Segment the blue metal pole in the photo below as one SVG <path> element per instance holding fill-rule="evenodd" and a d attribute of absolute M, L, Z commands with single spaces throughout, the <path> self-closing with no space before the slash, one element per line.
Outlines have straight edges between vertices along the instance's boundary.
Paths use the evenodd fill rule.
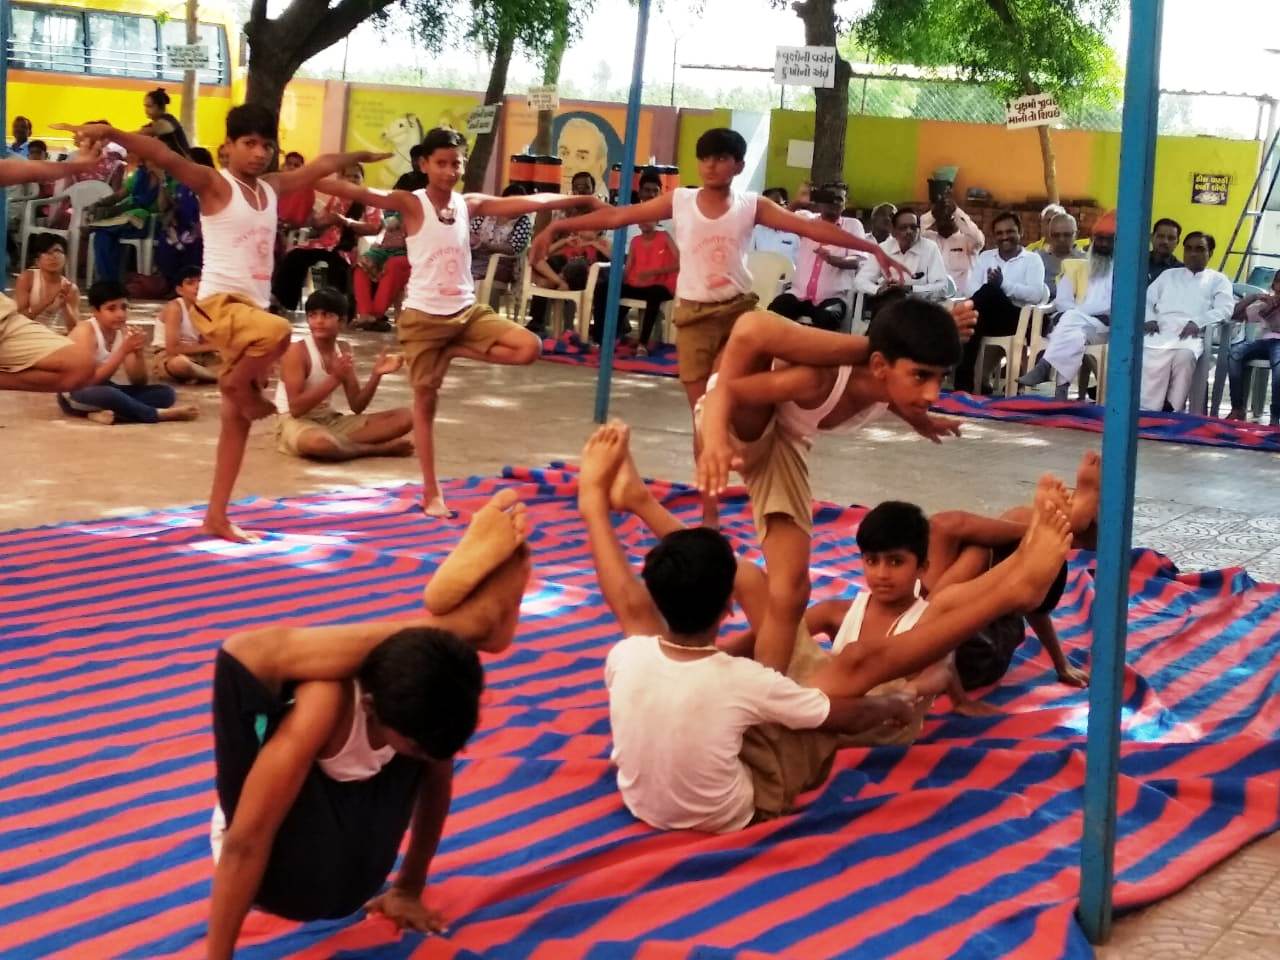
<path fill-rule="evenodd" d="M 7 89 L 9 56 L 10 8 L 9 0 L 0 0 L 0 124 L 4 125 L 0 133 L 0 157 L 8 156 L 7 140 L 9 132 L 7 113 Z M 7 190 L 0 186 L 0 293 L 7 284 L 8 270 L 7 255 L 8 227 Z"/>
<path fill-rule="evenodd" d="M 595 419 L 599 424 L 607 421 L 619 307 L 626 252 L 626 228 L 620 228 L 614 232 L 612 262 L 609 272 L 605 318 L 601 334 L 600 361 L 595 407 Z M 638 0 L 638 16 L 631 86 L 629 95 L 618 198 L 619 205 L 624 206 L 631 202 L 635 151 L 637 147 L 645 53 L 649 15 L 649 0 Z M 592 304 L 584 303 L 584 309 L 591 310 Z"/>
<path fill-rule="evenodd" d="M 1097 944 L 1109 939 L 1112 918 L 1120 721 L 1127 627 L 1131 537 L 1136 465 L 1138 399 L 1141 374 L 1151 196 L 1159 101 L 1158 77 L 1164 0 L 1130 0 L 1130 27 L 1123 108 L 1112 317 L 1102 451 L 1102 475 L 1095 597 L 1092 612 L 1093 638 L 1087 752 L 1079 919 L 1090 942 Z"/>

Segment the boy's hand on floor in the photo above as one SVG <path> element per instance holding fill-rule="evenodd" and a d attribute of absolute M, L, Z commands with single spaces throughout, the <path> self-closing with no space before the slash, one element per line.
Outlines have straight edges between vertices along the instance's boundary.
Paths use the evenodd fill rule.
<path fill-rule="evenodd" d="M 920 418 L 907 421 L 917 434 L 939 445 L 946 436 L 961 436 L 961 425 L 960 421 L 945 418 L 926 415 Z"/>
<path fill-rule="evenodd" d="M 445 933 L 447 928 L 443 914 L 439 911 L 428 907 L 423 903 L 421 894 L 416 894 L 393 886 L 384 893 L 376 897 L 364 906 L 369 915 L 380 914 L 392 922 L 398 930 L 410 929 L 424 933 Z"/>
<path fill-rule="evenodd" d="M 1090 674 L 1088 670 L 1068 664 L 1056 672 L 1058 679 L 1061 683 L 1078 688 L 1088 688 L 1090 681 Z"/>

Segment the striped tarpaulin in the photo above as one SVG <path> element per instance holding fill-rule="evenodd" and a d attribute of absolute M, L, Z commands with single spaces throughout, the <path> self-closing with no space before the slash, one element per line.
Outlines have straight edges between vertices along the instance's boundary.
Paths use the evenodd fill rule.
<path fill-rule="evenodd" d="M 465 516 L 501 485 L 518 484 L 531 506 L 536 568 L 517 641 L 506 654 L 490 659 L 482 728 L 460 759 L 454 805 L 432 873 L 431 899 L 452 921 L 447 938 L 397 937 L 385 922 L 359 918 L 302 925 L 252 913 L 242 933 L 240 957 L 740 958 L 1043 958 L 1092 956 L 1075 920 L 1086 697 L 1058 684 L 1032 641 L 1024 645 L 1006 684 L 987 696 L 1007 712 L 984 719 L 935 717 L 916 747 L 845 751 L 826 787 L 806 796 L 800 813 L 729 836 L 656 832 L 632 820 L 619 800 L 607 759 L 610 741 L 601 665 L 618 633 L 597 592 L 568 470 L 520 471 L 447 484 L 450 500 Z M 198 508 L 0 533 L 0 957 L 200 957 L 211 874 L 207 835 L 212 793 L 209 688 L 213 651 L 232 630 L 275 622 L 310 623 L 395 618 L 416 609 L 423 580 L 458 536 L 463 521 L 427 524 L 416 510 L 417 488 L 402 487 L 243 503 L 236 522 L 272 532 L 262 545 L 235 546 L 199 540 Z M 1171 893 L 1252 839 L 1280 826 L 1280 587 L 1255 585 L 1241 570 L 1181 576 L 1157 554 L 1135 557 L 1124 723 L 1117 904 L 1131 908 Z M 861 511 L 825 505 L 818 511 L 814 550 L 815 598 L 850 594 L 861 574 L 852 532 Z M 1056 618 L 1074 662 L 1083 662 L 1092 589 L 1088 557 L 1079 557 Z M 740 497 L 726 504 L 727 532 L 753 557 L 749 522 Z M 636 562 L 650 542 L 635 520 L 615 518 Z M 698 507 L 690 490 L 661 485 L 667 504 L 691 518 Z"/>

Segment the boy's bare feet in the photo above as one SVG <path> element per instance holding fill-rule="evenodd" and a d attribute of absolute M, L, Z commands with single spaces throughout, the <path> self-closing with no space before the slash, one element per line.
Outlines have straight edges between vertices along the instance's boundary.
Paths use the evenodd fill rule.
<path fill-rule="evenodd" d="M 624 454 L 609 491 L 610 510 L 621 512 L 636 513 L 652 496 L 640 475 L 636 467 L 629 448 L 629 442 L 624 440 Z"/>
<path fill-rule="evenodd" d="M 447 505 L 438 486 L 430 496 L 424 488 L 422 507 L 423 512 L 426 516 L 434 518 L 448 518 L 452 516 L 452 511 Z"/>
<path fill-rule="evenodd" d="M 1033 610 L 1042 603 L 1069 552 L 1072 538 L 1070 520 L 1058 501 L 1057 491 L 1062 485 L 1047 474 L 1038 485 L 1036 502 L 1027 531 L 1014 553 L 999 565 L 1006 567 L 1004 585 L 1012 591 L 1018 609 Z"/>
<path fill-rule="evenodd" d="M 410 456 L 415 452 L 415 448 L 412 439 L 406 437 L 383 444 L 379 449 L 379 453 L 384 456 L 395 457 L 405 457 Z"/>
<path fill-rule="evenodd" d="M 628 452 L 629 426 L 618 421 L 612 421 L 596 429 L 585 445 L 582 453 L 579 480 L 580 489 L 598 489 L 607 493 L 611 491 L 618 471 Z"/>
<path fill-rule="evenodd" d="M 509 488 L 500 491 L 483 507 L 474 514 L 462 539 L 431 577 L 424 590 L 424 604 L 432 615 L 443 615 L 456 608 L 491 573 L 510 557 L 525 540 L 526 526 L 525 505 L 518 502 L 518 492 Z"/>
<path fill-rule="evenodd" d="M 241 386 L 229 385 L 225 379 L 221 385 L 223 401 L 232 404 L 241 415 L 250 421 L 262 419 L 277 413 L 276 407 L 266 396 L 263 390 L 255 385 Z"/>
<path fill-rule="evenodd" d="M 93 422 L 104 425 L 113 425 L 115 421 L 115 415 L 113 411 L 108 410 L 90 411 L 86 416 L 87 419 Z"/>
<path fill-rule="evenodd" d="M 212 537 L 238 543 L 255 543 L 261 541 L 261 535 L 255 532 L 244 530 L 231 522 L 225 517 L 218 518 L 207 516 L 202 524 L 202 531 Z"/>
<path fill-rule="evenodd" d="M 1076 477 L 1076 487 L 1070 503 L 1070 516 L 1073 532 L 1077 537 L 1082 536 L 1096 523 L 1100 496 L 1100 453 L 1090 449 L 1083 454 Z"/>
<path fill-rule="evenodd" d="M 199 414 L 198 408 L 193 405 L 181 405 L 158 411 L 158 419 L 165 422 L 174 421 L 192 421 L 197 419 Z"/>

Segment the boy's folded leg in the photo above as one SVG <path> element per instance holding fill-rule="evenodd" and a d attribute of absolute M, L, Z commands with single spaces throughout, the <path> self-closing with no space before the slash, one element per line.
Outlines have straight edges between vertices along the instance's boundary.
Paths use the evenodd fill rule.
<path fill-rule="evenodd" d="M 235 366 L 244 358 L 263 360 L 275 359 L 289 343 L 292 329 L 288 321 L 234 294 L 218 294 L 198 302 L 192 316 L 193 324 L 216 349 L 223 360 L 222 377 L 228 377 Z"/>

